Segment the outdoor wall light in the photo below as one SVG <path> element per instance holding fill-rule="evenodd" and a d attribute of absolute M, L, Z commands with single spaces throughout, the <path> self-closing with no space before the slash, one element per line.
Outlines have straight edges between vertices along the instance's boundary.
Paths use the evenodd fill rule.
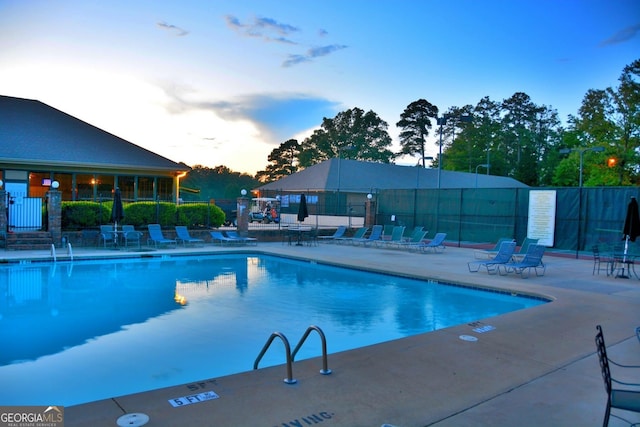
<path fill-rule="evenodd" d="M 247 191 L 246 189 L 242 189 L 241 191 L 241 195 L 244 197 L 245 195 L 246 197 Z"/>
<path fill-rule="evenodd" d="M 2 182 L 4 181 L 0 180 L 0 188 L 2 188 L 4 183 Z"/>
<path fill-rule="evenodd" d="M 53 189 L 57 189 L 59 186 L 59 182 L 57 181 L 53 181 L 51 185 L 51 186 Z"/>
<path fill-rule="evenodd" d="M 368 200 L 371 200 L 372 198 L 372 194 L 370 193 L 368 193 L 366 197 L 367 197 Z"/>

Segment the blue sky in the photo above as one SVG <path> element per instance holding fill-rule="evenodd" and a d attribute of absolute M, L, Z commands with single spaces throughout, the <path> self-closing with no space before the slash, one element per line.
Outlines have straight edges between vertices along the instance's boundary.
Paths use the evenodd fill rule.
<path fill-rule="evenodd" d="M 192 165 L 227 166 L 236 171 L 252 174 L 266 166 L 270 151 L 289 138 L 303 139 L 326 118 L 352 107 L 373 111 L 387 122 L 397 151 L 397 120 L 408 103 L 424 98 L 444 111 L 453 106 L 474 105 L 485 95 L 498 102 L 518 92 L 526 92 L 536 104 L 555 108 L 564 122 L 569 114 L 575 115 L 587 90 L 616 86 L 623 67 L 640 58 L 640 2 L 636 0 L 411 0 L 326 0 L 322 1 L 212 0 L 112 0 L 103 2 L 82 0 L 0 0 L 0 95 L 37 99 L 172 160 Z M 426 154 L 436 155 L 435 134 Z M 415 164 L 417 160 L 401 159 L 398 164 Z"/>

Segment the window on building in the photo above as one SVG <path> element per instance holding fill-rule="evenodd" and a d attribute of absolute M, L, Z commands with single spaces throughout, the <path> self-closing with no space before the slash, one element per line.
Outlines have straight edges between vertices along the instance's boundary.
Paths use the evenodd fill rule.
<path fill-rule="evenodd" d="M 154 177 L 139 176 L 138 179 L 138 200 L 154 200 Z"/>
<path fill-rule="evenodd" d="M 135 176 L 118 176 L 118 187 L 120 190 L 122 199 L 128 201 L 132 201 L 136 200 L 135 189 Z"/>
<path fill-rule="evenodd" d="M 61 196 L 62 200 L 68 201 L 72 200 L 73 194 L 73 182 L 72 178 L 73 178 L 72 174 L 54 173 L 54 180 L 59 182 L 59 186 L 58 190 L 62 192 Z"/>
<path fill-rule="evenodd" d="M 173 178 L 158 178 L 158 198 L 163 201 L 174 201 L 173 194 Z"/>
<path fill-rule="evenodd" d="M 28 197 L 35 197 L 44 198 L 51 187 L 52 178 L 49 172 L 29 172 L 29 178 Z"/>

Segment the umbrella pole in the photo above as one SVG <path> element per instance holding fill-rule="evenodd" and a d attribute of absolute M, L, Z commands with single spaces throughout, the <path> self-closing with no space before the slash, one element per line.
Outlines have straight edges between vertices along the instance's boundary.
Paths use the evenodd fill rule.
<path fill-rule="evenodd" d="M 625 244 L 623 253 L 622 266 L 622 271 L 615 277 L 618 278 L 623 278 L 627 279 L 630 278 L 629 275 L 630 271 L 629 270 L 629 265 L 627 264 L 628 244 L 629 240 L 629 236 L 627 234 L 625 237 Z M 625 266 L 627 269 L 627 274 L 625 274 Z"/>

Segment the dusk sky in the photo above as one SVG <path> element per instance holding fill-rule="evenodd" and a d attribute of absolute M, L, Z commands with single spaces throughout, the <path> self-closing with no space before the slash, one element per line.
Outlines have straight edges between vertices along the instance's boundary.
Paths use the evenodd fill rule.
<path fill-rule="evenodd" d="M 83 0 L 0 0 L 0 95 L 36 99 L 177 162 L 212 167 L 220 165 L 251 174 L 266 167 L 268 154 L 281 143 L 293 137 L 301 141 L 326 118 L 355 107 L 376 112 L 389 126 L 395 150 L 399 149 L 395 124 L 408 104 L 423 97 L 444 112 L 452 106 L 475 105 L 485 95 L 498 103 L 518 92 L 527 93 L 535 104 L 556 108 L 562 121 L 576 113 L 587 90 L 617 86 L 622 69 L 640 57 L 640 0 L 340 0 L 308 1 L 272 0 L 93 1 Z M 436 156 L 435 134 L 426 154 Z M 398 164 L 415 164 L 418 159 L 400 159 Z"/>

